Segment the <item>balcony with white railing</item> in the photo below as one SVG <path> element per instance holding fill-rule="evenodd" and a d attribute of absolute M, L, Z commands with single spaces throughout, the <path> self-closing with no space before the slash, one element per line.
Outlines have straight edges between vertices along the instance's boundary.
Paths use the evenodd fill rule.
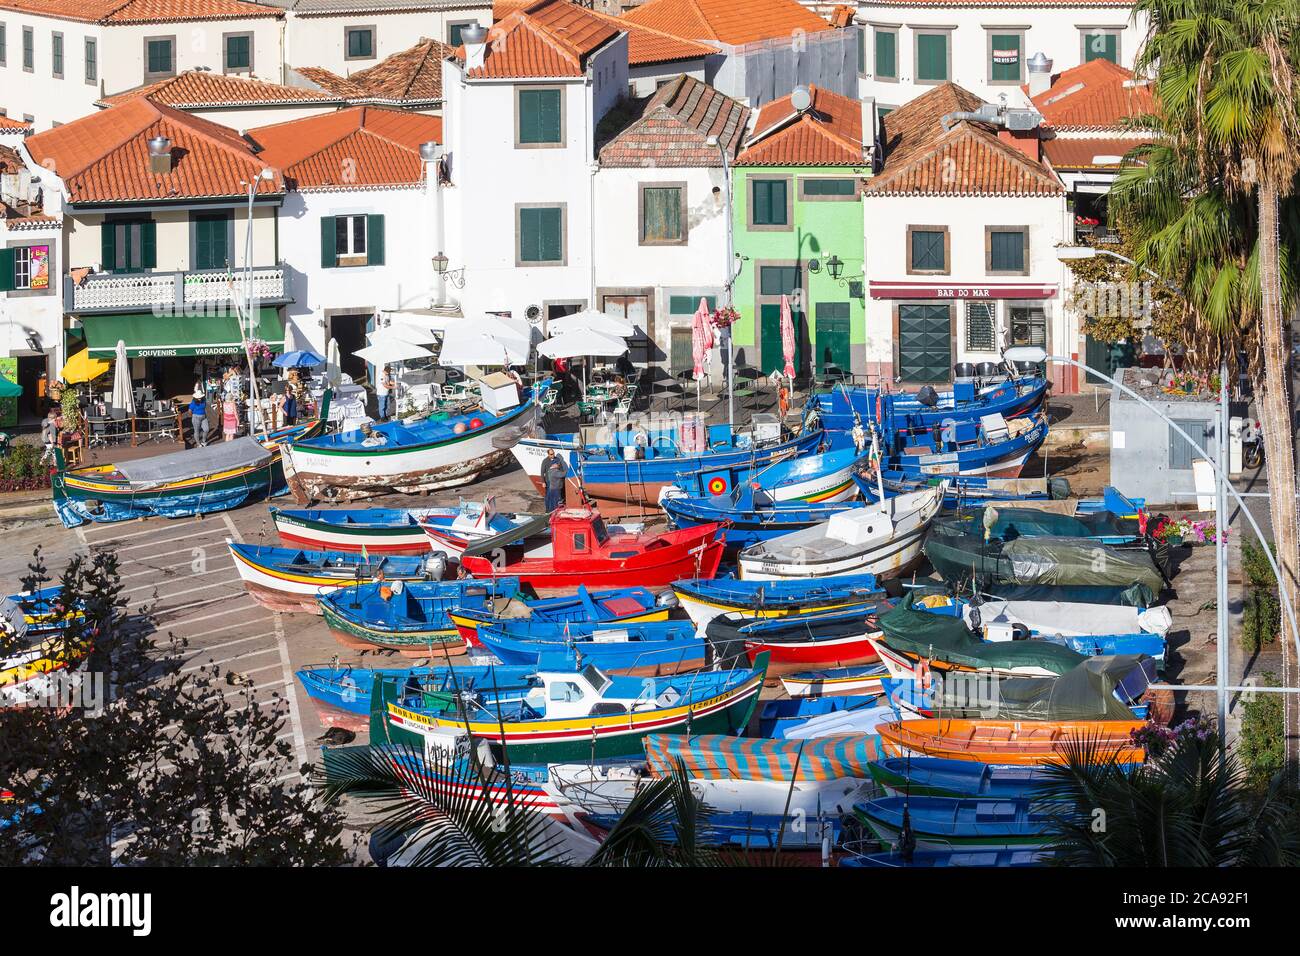
<path fill-rule="evenodd" d="M 65 301 L 71 304 L 70 313 L 81 313 L 193 309 L 199 306 L 219 306 L 247 301 L 247 272 L 237 271 L 110 273 L 88 275 L 78 285 L 68 276 Z M 285 269 L 277 267 L 251 269 L 252 294 L 254 302 L 266 305 L 276 305 L 290 301 Z"/>

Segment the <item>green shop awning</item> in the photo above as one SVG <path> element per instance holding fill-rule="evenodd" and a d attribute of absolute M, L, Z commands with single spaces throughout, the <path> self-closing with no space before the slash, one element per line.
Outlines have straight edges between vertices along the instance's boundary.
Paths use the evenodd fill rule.
<path fill-rule="evenodd" d="M 90 315 L 82 318 L 89 350 L 92 354 L 103 355 L 115 352 L 118 340 L 124 341 L 128 357 L 200 356 L 238 354 L 243 350 L 237 317 L 232 310 L 191 316 L 179 315 L 158 316 L 146 313 Z M 262 340 L 275 352 L 283 352 L 284 328 L 277 307 L 261 307 L 257 311 L 253 337 Z"/>

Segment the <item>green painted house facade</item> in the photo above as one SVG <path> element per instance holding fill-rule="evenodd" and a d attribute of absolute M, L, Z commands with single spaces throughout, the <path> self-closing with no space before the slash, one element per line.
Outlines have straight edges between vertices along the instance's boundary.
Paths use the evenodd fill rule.
<path fill-rule="evenodd" d="M 860 103 L 816 88 L 813 105 L 801 114 L 789 106 L 789 98 L 764 107 L 752 135 L 732 170 L 734 251 L 742 257 L 732 299 L 740 317 L 733 330 L 738 367 L 751 366 L 764 375 L 785 366 L 780 323 L 781 296 L 788 295 L 796 328 L 796 370 L 799 377 L 820 376 L 830 367 L 865 373 L 864 224 L 860 184 L 873 170 L 861 143 Z"/>

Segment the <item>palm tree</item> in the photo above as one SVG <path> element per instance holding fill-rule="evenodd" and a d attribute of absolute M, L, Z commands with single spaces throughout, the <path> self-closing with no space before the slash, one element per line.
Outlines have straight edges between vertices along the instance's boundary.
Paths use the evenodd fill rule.
<path fill-rule="evenodd" d="M 1297 74 L 1300 69 L 1300 17 L 1295 0 L 1139 0 L 1134 10 L 1149 17 L 1150 28 L 1136 62 L 1138 72 L 1153 76 L 1160 114 L 1140 119 L 1140 125 L 1159 131 L 1155 144 L 1135 150 L 1112 191 L 1112 209 L 1134 229 L 1135 260 L 1185 289 L 1184 312 L 1189 359 L 1206 368 L 1235 367 L 1238 350 L 1245 350 L 1265 435 L 1272 524 L 1284 593 L 1297 605 L 1300 547 L 1286 326 L 1300 286 L 1296 254 L 1300 227 L 1295 178 L 1300 167 L 1300 116 L 1297 112 Z M 1287 696 L 1287 752 L 1292 776 L 1300 774 L 1300 710 L 1292 694 Z M 1297 686 L 1297 662 L 1292 640 L 1283 641 L 1283 683 Z"/>
<path fill-rule="evenodd" d="M 1035 790 L 1042 806 L 1053 808 L 1047 832 L 1054 865 L 1145 867 L 1295 866 L 1300 860 L 1300 838 L 1295 825 L 1295 808 L 1285 800 L 1280 776 L 1262 797 L 1252 790 L 1234 754 L 1221 763 L 1216 735 L 1203 730 L 1181 734 L 1166 751 L 1131 769 L 1099 754 L 1094 744 L 1082 739 L 1067 743 L 1066 763 L 1045 768 L 1046 781 Z"/>

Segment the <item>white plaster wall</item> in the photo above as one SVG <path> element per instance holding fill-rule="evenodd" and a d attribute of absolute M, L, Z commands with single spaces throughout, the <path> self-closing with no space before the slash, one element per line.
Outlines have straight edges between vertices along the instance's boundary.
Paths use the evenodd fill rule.
<path fill-rule="evenodd" d="M 156 223 L 157 272 L 190 270 L 189 220 L 192 210 L 182 209 L 154 210 L 146 212 Z M 67 252 L 65 270 L 102 264 L 101 229 L 105 214 L 66 212 L 65 217 Z M 253 266 L 258 267 L 275 265 L 280 257 L 278 252 L 276 210 L 268 204 L 254 207 L 253 228 Z M 241 204 L 233 207 L 234 231 L 233 260 L 243 267 L 247 219 L 246 206 Z M 221 207 L 203 207 L 209 211 L 215 211 Z"/>
<path fill-rule="evenodd" d="M 326 347 L 324 321 L 326 309 L 365 313 L 377 310 L 428 307 L 432 293 L 434 244 L 429 201 L 422 187 L 396 189 L 366 189 L 290 192 L 280 210 L 279 231 L 293 302 L 284 308 L 295 344 L 286 347 L 311 348 L 323 355 Z M 322 217 L 352 214 L 379 214 L 385 217 L 385 263 L 381 266 L 320 268 L 320 221 Z"/>
<path fill-rule="evenodd" d="M 343 76 L 374 66 L 384 58 L 408 49 L 425 37 L 448 43 L 450 24 L 473 21 L 488 27 L 492 22 L 491 2 L 465 8 L 443 11 L 371 12 L 317 15 L 289 14 L 286 23 L 286 64 L 291 67 L 316 66 Z M 345 31 L 348 27 L 375 26 L 375 57 L 362 60 L 346 59 Z"/>
<path fill-rule="evenodd" d="M 1118 53 L 1120 65 L 1130 69 L 1147 28 L 1145 18 L 1131 24 L 1132 8 L 1083 4 L 1067 6 L 1032 5 L 972 6 L 944 3 L 917 5 L 879 0 L 858 3 L 857 21 L 866 25 L 866 74 L 860 85 L 863 95 L 875 96 L 882 107 L 896 108 L 932 88 L 934 84 L 914 82 L 915 28 L 950 27 L 951 74 L 949 80 L 993 103 L 1004 91 L 1012 102 L 1020 101 L 1019 84 L 1002 85 L 989 83 L 988 33 L 1025 31 L 1024 60 L 1041 51 L 1053 60 L 1053 73 L 1077 66 L 1082 62 L 1081 27 L 1122 27 Z M 897 81 L 875 78 L 873 25 L 899 28 L 897 51 Z"/>
<path fill-rule="evenodd" d="M 1077 351 L 1078 333 L 1065 313 L 1063 289 L 1069 272 L 1057 258 L 1056 247 L 1067 241 L 1065 197 L 864 197 L 866 278 L 869 286 L 866 307 L 866 356 L 868 363 L 893 361 L 893 305 L 899 301 L 944 301 L 876 299 L 870 295 L 870 282 L 920 282 L 929 284 L 975 287 L 988 283 L 1057 284 L 1057 297 L 1041 301 L 1048 312 L 1049 349 L 1069 344 L 1068 351 Z M 985 259 L 985 225 L 1029 226 L 1028 275 L 988 274 Z M 950 232 L 951 258 L 949 275 L 909 275 L 907 271 L 907 226 L 946 226 Z M 962 310 L 957 314 L 957 361 L 990 361 L 990 352 L 970 352 L 966 347 Z M 998 302 L 996 318 L 1002 328 L 1009 321 L 1005 302 Z"/>
<path fill-rule="evenodd" d="M 660 64 L 653 64 L 629 67 L 629 83 L 632 95 L 638 98 L 645 97 L 653 94 L 661 83 L 672 80 L 679 75 L 686 74 L 705 83 L 705 61 L 702 56 L 700 59 Z"/>
<path fill-rule="evenodd" d="M 32 354 L 25 340 L 27 332 L 36 332 L 44 349 L 53 349 L 53 363 L 57 369 L 65 359 L 63 343 L 62 268 L 61 228 L 54 225 L 38 229 L 8 229 L 0 222 L 0 248 L 45 245 L 50 246 L 50 285 L 48 290 L 18 290 L 0 293 L 0 356 Z"/>

